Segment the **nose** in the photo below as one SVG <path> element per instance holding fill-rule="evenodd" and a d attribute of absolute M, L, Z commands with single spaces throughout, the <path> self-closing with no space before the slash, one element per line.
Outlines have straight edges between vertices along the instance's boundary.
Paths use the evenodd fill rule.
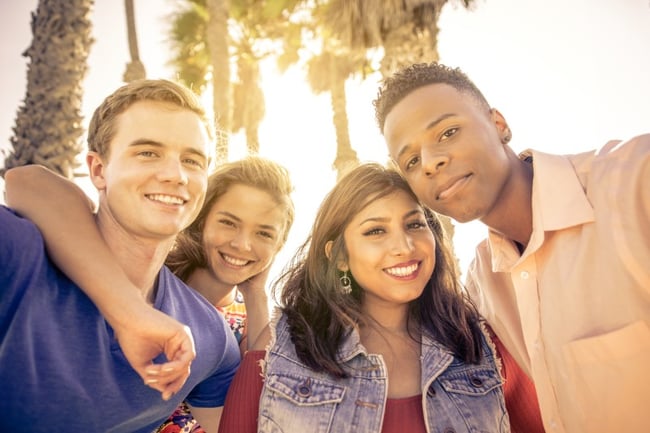
<path fill-rule="evenodd" d="M 188 176 L 186 170 L 183 165 L 181 161 L 174 158 L 165 158 L 161 167 L 159 171 L 159 177 L 162 181 L 167 182 L 171 182 L 179 184 L 184 185 L 188 183 Z"/>
<path fill-rule="evenodd" d="M 392 240 L 392 254 L 399 256 L 407 255 L 413 252 L 414 249 L 412 237 L 405 233 L 401 232 L 396 234 Z"/>
<path fill-rule="evenodd" d="M 231 246 L 236 249 L 242 251 L 251 251 L 251 241 L 249 236 L 246 232 L 242 230 L 238 230 L 234 237 L 230 241 Z"/>
<path fill-rule="evenodd" d="M 432 145 L 427 146 L 423 146 L 421 152 L 421 162 L 423 170 L 426 176 L 430 176 L 434 175 L 444 167 L 448 164 L 448 156 L 435 149 Z"/>

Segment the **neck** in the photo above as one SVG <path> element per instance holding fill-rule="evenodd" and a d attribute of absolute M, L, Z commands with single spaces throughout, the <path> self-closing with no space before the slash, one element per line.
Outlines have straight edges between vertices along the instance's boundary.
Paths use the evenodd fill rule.
<path fill-rule="evenodd" d="M 494 207 L 481 221 L 489 227 L 517 243 L 521 250 L 525 249 L 532 233 L 532 194 L 533 172 L 532 164 L 522 161 L 512 151 L 512 172 L 497 200 L 499 202 Z"/>
<path fill-rule="evenodd" d="M 366 301 L 362 306 L 362 309 L 366 318 L 364 328 L 368 330 L 373 329 L 381 333 L 394 334 L 403 334 L 407 333 L 407 325 L 408 305 L 371 305 L 374 303 Z"/>
<path fill-rule="evenodd" d="M 186 284 L 188 285 L 205 297 L 211 304 L 217 307 L 224 307 L 234 302 L 236 294 L 236 287 L 219 281 L 211 271 L 206 268 L 196 268 L 187 279 Z"/>
<path fill-rule="evenodd" d="M 153 303 L 154 297 L 154 290 L 157 277 L 174 242 L 174 237 L 165 240 L 140 238 L 136 237 L 114 224 L 108 224 L 102 223 L 102 219 L 98 216 L 98 225 L 100 232 L 110 251 L 129 279 L 141 292 L 143 296 L 149 303 Z"/>

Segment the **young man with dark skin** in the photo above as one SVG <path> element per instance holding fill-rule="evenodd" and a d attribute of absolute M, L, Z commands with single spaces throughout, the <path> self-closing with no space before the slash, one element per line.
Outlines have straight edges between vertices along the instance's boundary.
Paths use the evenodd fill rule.
<path fill-rule="evenodd" d="M 384 82 L 374 103 L 376 116 L 391 157 L 420 199 L 433 209 L 462 223 L 478 219 L 489 227 L 488 238 L 477 246 L 476 256 L 468 272 L 468 289 L 479 309 L 511 353 L 535 383 L 547 432 L 581 432 L 642 431 L 646 428 L 646 393 L 650 383 L 650 265 L 650 134 L 607 143 L 600 149 L 575 155 L 559 156 L 528 149 L 518 156 L 509 145 L 512 134 L 504 115 L 490 106 L 482 94 L 461 70 L 434 63 L 408 66 Z"/>

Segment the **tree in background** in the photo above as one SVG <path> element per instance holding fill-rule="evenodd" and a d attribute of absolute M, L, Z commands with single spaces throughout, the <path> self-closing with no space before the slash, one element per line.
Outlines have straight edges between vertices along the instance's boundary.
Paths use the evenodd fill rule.
<path fill-rule="evenodd" d="M 18 110 L 11 140 L 13 149 L 6 158 L 2 175 L 9 168 L 31 164 L 40 164 L 68 178 L 72 178 L 79 164 L 75 159 L 82 149 L 81 138 L 84 132 L 81 112 L 83 91 L 82 86 L 87 69 L 88 54 L 92 43 L 90 14 L 93 4 L 93 0 L 39 0 L 36 12 L 32 14 L 31 26 L 33 39 L 23 56 L 28 57 L 26 95 Z"/>
<path fill-rule="evenodd" d="M 427 63 L 440 60 L 437 48 L 439 27 L 438 22 L 442 8 L 449 0 L 329 0 L 325 13 L 324 21 L 333 36 L 352 52 L 379 50 L 383 51 L 378 72 L 385 78 L 401 68 L 416 63 Z M 450 218 L 441 215 L 441 221 L 450 239 L 452 239 L 455 231 Z M 472 0 L 458 0 L 465 7 L 470 7 Z"/>
<path fill-rule="evenodd" d="M 145 68 L 139 57 L 138 43 L 136 30 L 134 6 L 133 0 L 125 0 L 125 8 L 127 27 L 128 47 L 129 45 L 130 60 L 124 73 L 123 80 L 128 83 L 140 79 L 146 78 L 146 73 Z"/>
<path fill-rule="evenodd" d="M 286 20 L 290 12 L 300 0 L 189 0 L 172 18 L 171 40 L 174 57 L 171 63 L 175 68 L 181 81 L 201 94 L 212 86 L 214 111 L 218 126 L 222 131 L 217 147 L 217 163 L 228 160 L 228 134 L 245 130 L 248 153 L 257 153 L 259 149 L 259 127 L 265 112 L 263 92 L 261 88 L 260 61 L 269 55 L 279 55 L 277 45 L 272 42 L 280 38 L 290 23 Z"/>

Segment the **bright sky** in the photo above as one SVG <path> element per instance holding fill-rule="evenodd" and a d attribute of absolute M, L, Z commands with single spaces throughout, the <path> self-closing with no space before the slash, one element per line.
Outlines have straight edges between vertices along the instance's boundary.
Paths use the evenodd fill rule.
<path fill-rule="evenodd" d="M 440 19 L 439 50 L 442 63 L 461 67 L 476 83 L 491 103 L 503 113 L 513 130 L 512 146 L 518 151 L 531 147 L 548 152 L 573 153 L 598 147 L 610 139 L 623 138 L 650 131 L 650 0 L 476 0 L 472 11 L 447 4 Z M 336 178 L 331 166 L 335 153 L 335 138 L 327 96 L 313 96 L 303 81 L 303 71 L 295 69 L 280 77 L 270 64 L 266 69 L 263 83 L 267 104 L 265 120 L 260 130 L 261 154 L 286 165 L 296 186 L 294 198 L 297 206 L 297 219 L 288 242 L 276 265 L 278 270 L 307 235 L 318 205 Z M 24 96 L 26 63 L 21 54 L 31 41 L 30 12 L 36 9 L 37 0 L 0 0 L 0 66 L 3 72 L 0 84 L 0 149 L 8 149 L 17 107 Z M 95 43 L 91 49 L 84 104 L 87 119 L 106 95 L 119 86 L 128 57 L 123 1 L 96 0 L 93 14 Z M 169 55 L 164 18 L 179 0 L 135 0 L 140 53 L 150 78 L 171 78 L 174 73 L 165 65 Z M 348 85 L 348 112 L 353 146 L 363 160 L 386 161 L 386 149 L 375 125 L 371 103 L 378 85 L 376 76 L 363 83 L 353 80 Z M 472 256 L 475 244 L 486 234 L 480 223 L 457 225 L 456 248 L 464 270 Z M 244 155 L 243 140 L 235 138 L 231 159 Z"/>

